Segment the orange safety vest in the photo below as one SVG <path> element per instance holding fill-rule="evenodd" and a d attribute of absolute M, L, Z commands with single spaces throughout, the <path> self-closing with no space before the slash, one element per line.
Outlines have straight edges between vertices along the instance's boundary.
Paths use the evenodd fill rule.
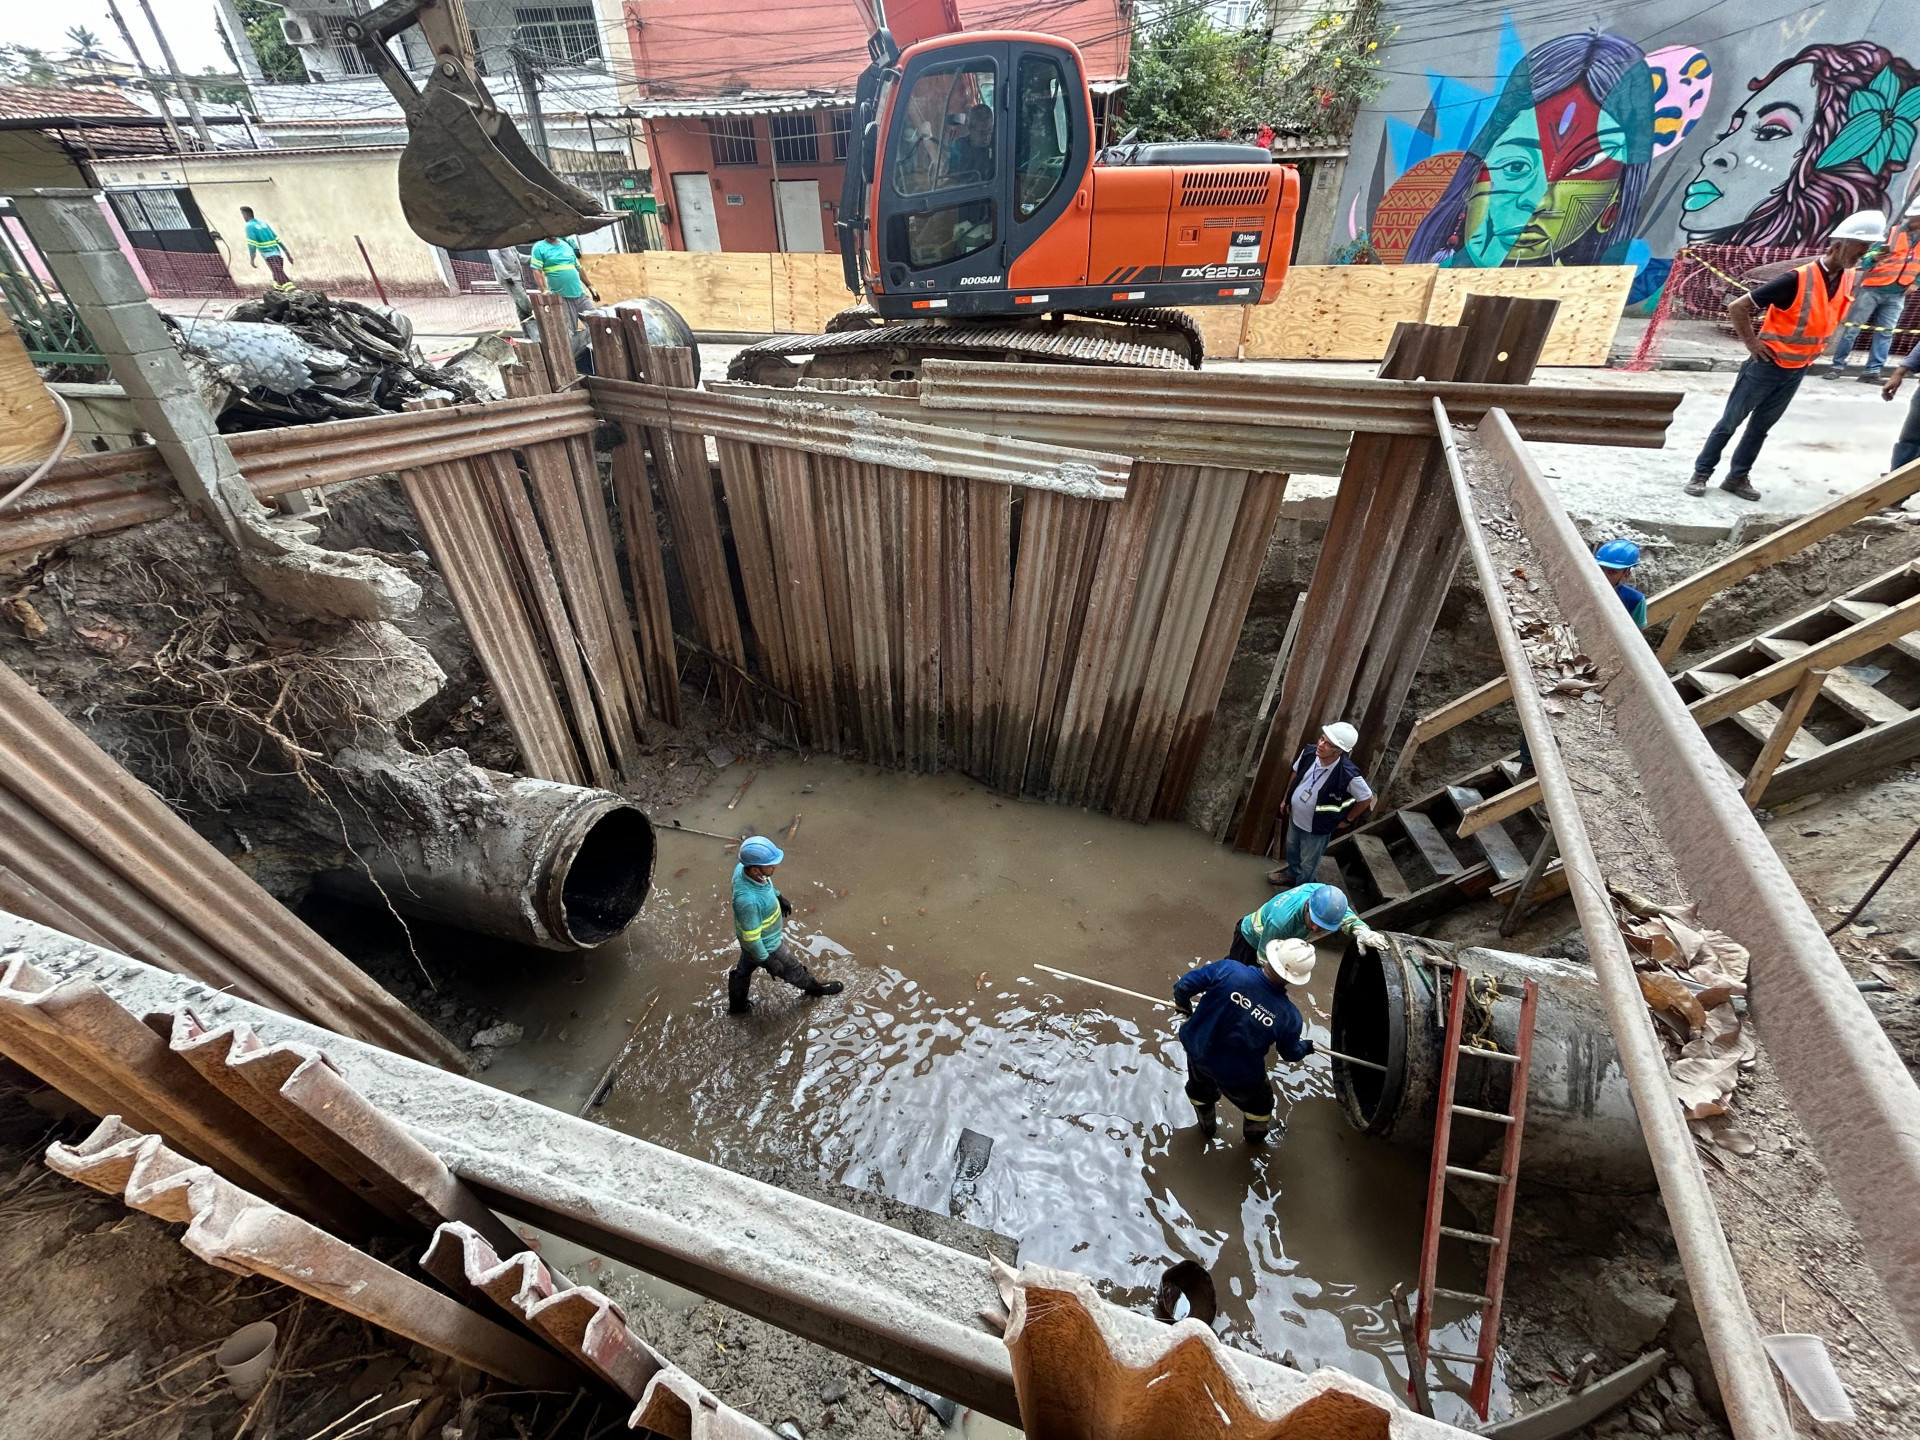
<path fill-rule="evenodd" d="M 1760 341 L 1775 363 L 1786 370 L 1804 368 L 1818 359 L 1849 311 L 1855 288 L 1855 273 L 1848 270 L 1830 295 L 1823 279 L 1816 275 L 1818 260 L 1797 268 L 1798 286 L 1793 303 L 1788 307 L 1769 307 L 1759 331 Z"/>
<path fill-rule="evenodd" d="M 1877 261 L 1869 270 L 1861 283 L 1867 287 L 1910 286 L 1920 274 L 1920 247 L 1903 224 L 1893 234 Z"/>

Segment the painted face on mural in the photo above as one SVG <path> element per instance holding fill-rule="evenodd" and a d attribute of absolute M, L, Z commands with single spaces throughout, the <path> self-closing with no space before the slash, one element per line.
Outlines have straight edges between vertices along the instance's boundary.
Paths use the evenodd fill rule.
<path fill-rule="evenodd" d="M 1466 258 L 1475 267 L 1550 261 L 1584 235 L 1613 224 L 1628 145 L 1620 124 L 1578 83 L 1543 99 L 1518 115 L 1488 150 L 1479 179 L 1470 192 L 1464 223 Z"/>
<path fill-rule="evenodd" d="M 1682 226 L 1689 233 L 1713 232 L 1738 224 L 1791 176 L 1805 141 L 1806 128 L 1815 117 L 1818 95 L 1811 66 L 1794 65 L 1734 112 L 1726 132 L 1706 152 L 1684 195 Z"/>

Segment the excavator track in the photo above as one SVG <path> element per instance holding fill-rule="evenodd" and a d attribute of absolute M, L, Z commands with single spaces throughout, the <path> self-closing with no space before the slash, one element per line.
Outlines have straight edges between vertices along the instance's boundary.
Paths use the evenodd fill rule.
<path fill-rule="evenodd" d="M 878 380 L 917 379 L 920 361 L 931 358 L 1022 363 L 1046 363 L 1164 369 L 1200 368 L 1205 343 L 1191 317 L 1178 310 L 1158 309 L 1073 312 L 1059 319 L 1103 322 L 1093 329 L 1061 329 L 1054 319 L 880 323 L 864 305 L 841 311 L 829 321 L 827 334 L 782 336 L 747 347 L 734 356 L 727 371 L 729 380 L 776 386 L 793 386 L 802 376 Z M 1110 325 L 1116 330 L 1170 332 L 1175 345 L 1097 334 Z"/>

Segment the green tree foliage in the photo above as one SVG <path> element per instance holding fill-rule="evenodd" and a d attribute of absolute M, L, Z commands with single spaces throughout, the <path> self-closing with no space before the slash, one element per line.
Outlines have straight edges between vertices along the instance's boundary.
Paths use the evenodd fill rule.
<path fill-rule="evenodd" d="M 1347 139 L 1359 108 L 1382 90 L 1386 79 L 1380 72 L 1381 53 L 1394 28 L 1383 24 L 1380 0 L 1336 0 L 1318 11 L 1302 33 L 1275 49 L 1265 92 L 1268 121 L 1283 133 L 1330 139 Z"/>
<path fill-rule="evenodd" d="M 208 102 L 217 104 L 245 106 L 252 109 L 251 94 L 239 76 L 217 72 L 213 66 L 205 66 L 202 73 L 205 79 L 195 79 L 193 87 L 199 97 Z"/>
<path fill-rule="evenodd" d="M 41 48 L 10 44 L 0 46 L 0 80 L 34 85 L 57 86 L 65 81 L 59 69 Z"/>
<path fill-rule="evenodd" d="M 1126 129 L 1138 128 L 1141 141 L 1187 141 L 1217 138 L 1223 128 L 1233 133 L 1259 123 L 1258 99 L 1267 43 L 1265 29 L 1222 30 L 1189 4 L 1178 4 L 1160 11 L 1140 6 L 1132 48 L 1126 105 Z"/>
<path fill-rule="evenodd" d="M 112 58 L 104 46 L 100 36 L 83 25 L 77 24 L 70 27 L 64 32 L 72 47 L 70 53 L 75 58 L 93 61 L 105 61 Z"/>
<path fill-rule="evenodd" d="M 246 38 L 258 61 L 267 83 L 305 83 L 309 79 L 299 52 L 287 43 L 281 30 L 282 8 L 265 0 L 236 0 L 236 7 L 245 30 Z"/>

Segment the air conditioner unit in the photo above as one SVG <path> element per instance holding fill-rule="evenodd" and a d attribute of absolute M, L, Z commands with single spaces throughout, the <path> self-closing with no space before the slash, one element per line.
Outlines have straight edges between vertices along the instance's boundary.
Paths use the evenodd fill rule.
<path fill-rule="evenodd" d="M 286 14 L 281 17 L 280 24 L 284 40 L 289 44 L 295 46 L 312 46 L 320 43 L 320 39 L 309 23 L 294 15 Z"/>

